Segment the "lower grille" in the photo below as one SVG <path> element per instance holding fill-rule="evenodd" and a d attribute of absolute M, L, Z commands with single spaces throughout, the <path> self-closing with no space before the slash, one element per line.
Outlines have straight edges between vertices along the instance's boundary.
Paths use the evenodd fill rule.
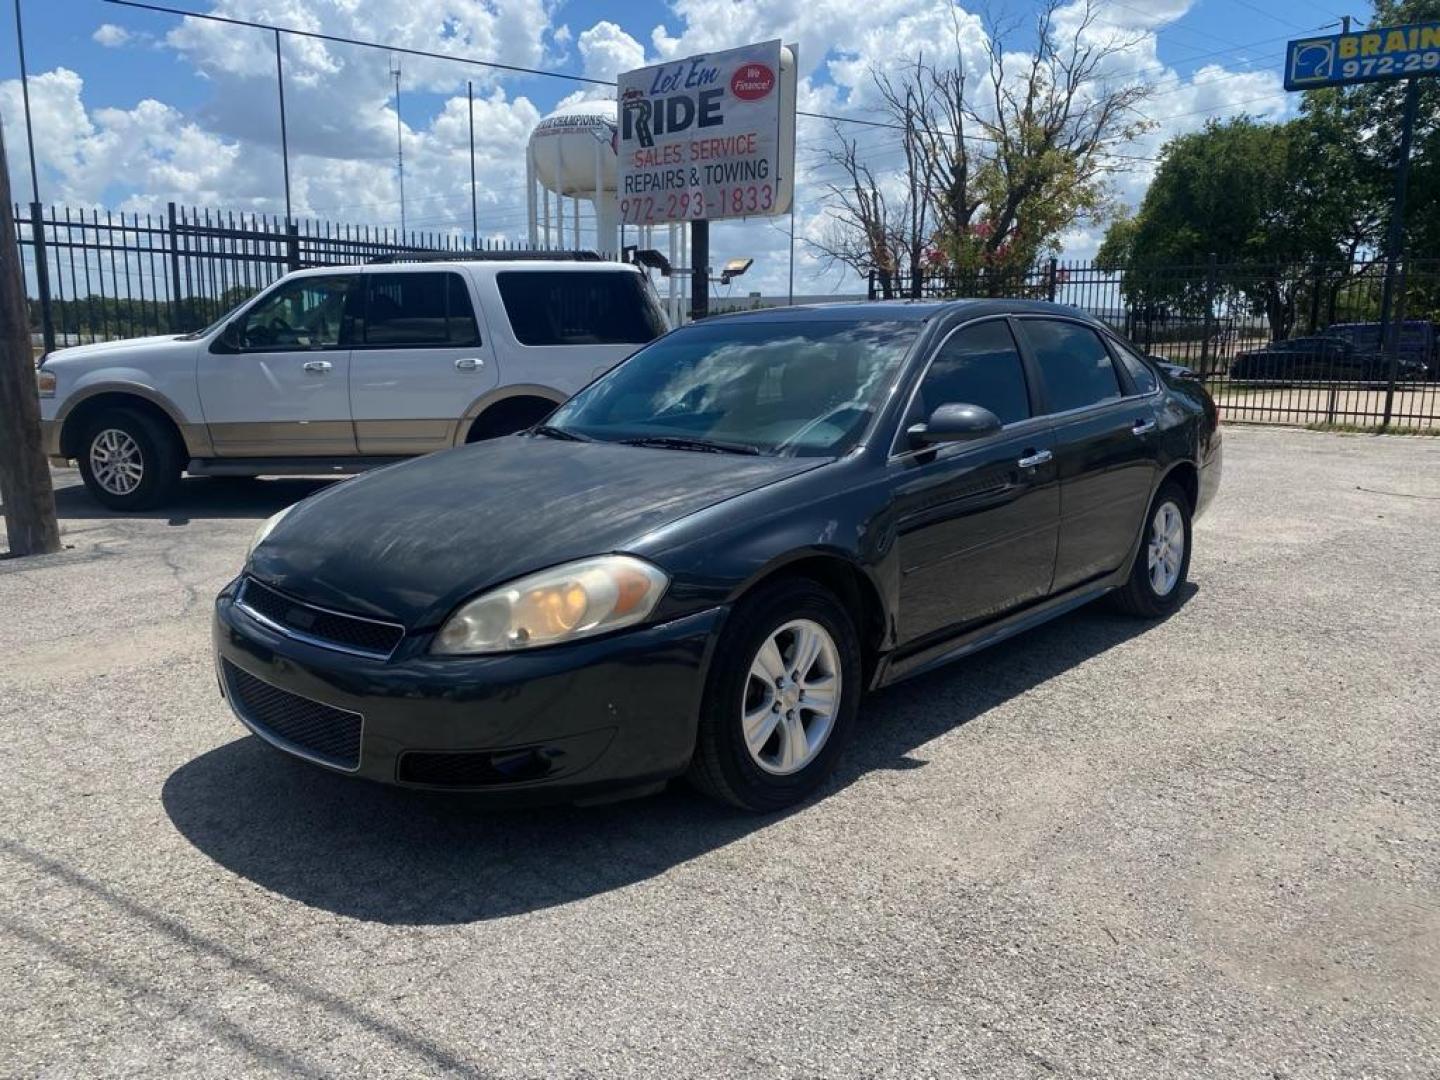
<path fill-rule="evenodd" d="M 223 662 L 228 693 L 232 704 L 245 720 L 262 733 L 291 751 L 341 769 L 353 770 L 359 767 L 363 717 L 358 714 L 320 703 L 273 686 L 249 674 L 227 660 Z"/>
<path fill-rule="evenodd" d="M 400 783 L 462 788 L 481 787 L 538 780 L 552 772 L 564 754 L 558 750 L 535 747 L 495 752 L 407 752 L 401 756 L 397 773 Z"/>

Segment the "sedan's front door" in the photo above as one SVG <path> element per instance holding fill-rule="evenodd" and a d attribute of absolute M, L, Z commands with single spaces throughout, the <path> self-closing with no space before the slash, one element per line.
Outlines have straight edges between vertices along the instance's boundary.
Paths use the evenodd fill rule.
<path fill-rule="evenodd" d="M 347 297 L 359 278 L 354 273 L 290 278 L 265 295 L 199 355 L 197 370 L 198 390 L 211 439 L 217 455 L 232 457 L 275 457 L 353 455 L 356 451 L 349 397 L 349 348 L 341 344 Z"/>
<path fill-rule="evenodd" d="M 973 443 L 957 443 L 926 450 L 907 447 L 903 430 L 890 467 L 897 471 L 894 508 L 900 564 L 899 636 L 903 645 L 960 631 L 1048 594 L 1056 555 L 1059 508 L 1053 438 L 1047 420 L 1035 417 L 1025 372 L 1006 319 L 993 319 L 962 326 L 942 342 L 919 388 L 903 426 L 925 419 L 942 403 L 982 405 L 1005 424 L 1001 432 Z"/>
<path fill-rule="evenodd" d="M 1153 395 L 1134 393 L 1130 380 L 1119 375 L 1110 352 L 1096 331 L 1080 322 L 1048 318 L 1025 318 L 1018 321 L 1042 381 L 1054 429 L 1060 485 L 1060 528 L 1053 589 L 1057 593 L 1119 568 L 1133 549 L 1156 476 L 1157 420 Z"/>

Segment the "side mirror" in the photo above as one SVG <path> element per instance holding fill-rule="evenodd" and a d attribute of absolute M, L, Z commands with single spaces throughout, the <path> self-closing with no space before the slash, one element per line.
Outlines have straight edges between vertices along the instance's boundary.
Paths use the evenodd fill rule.
<path fill-rule="evenodd" d="M 220 343 L 228 350 L 234 352 L 240 351 L 243 346 L 243 339 L 240 319 L 237 318 L 229 322 L 222 331 L 219 338 Z"/>
<path fill-rule="evenodd" d="M 938 406 L 925 423 L 918 423 L 907 429 L 907 434 L 913 446 L 927 446 L 945 443 L 972 441 L 1001 432 L 1003 426 L 999 418 L 992 412 L 982 407 L 970 404 L 952 403 Z"/>

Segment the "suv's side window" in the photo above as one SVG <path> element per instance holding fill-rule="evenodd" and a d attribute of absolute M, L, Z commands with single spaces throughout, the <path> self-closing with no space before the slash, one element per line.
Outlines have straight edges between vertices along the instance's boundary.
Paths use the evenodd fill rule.
<path fill-rule="evenodd" d="M 354 338 L 357 345 L 390 347 L 475 345 L 479 343 L 478 327 L 468 288 L 460 275 L 454 272 L 411 272 L 365 274 L 365 301 L 362 318 L 357 323 Z"/>
<path fill-rule="evenodd" d="M 1112 338 L 1110 343 L 1134 385 L 1136 394 L 1145 395 L 1154 392 L 1158 386 L 1157 377 L 1148 364 L 1129 348 L 1122 343 Z"/>
<path fill-rule="evenodd" d="M 939 349 L 917 392 L 914 420 L 922 421 L 942 404 L 965 404 L 978 405 L 992 412 L 1006 425 L 1028 418 L 1031 414 L 1028 391 L 1022 361 L 1006 320 L 993 319 L 962 328 L 950 336 Z"/>
<path fill-rule="evenodd" d="M 339 341 L 347 296 L 357 280 L 356 274 L 331 277 L 305 277 L 283 284 L 246 313 L 239 331 L 239 346 L 246 351 L 279 351 L 306 350 L 336 346 Z"/>
<path fill-rule="evenodd" d="M 1121 398 L 1122 391 L 1110 354 L 1096 332 L 1081 324 L 1049 319 L 1024 319 L 1021 325 L 1044 380 L 1050 412 L 1063 412 Z"/>

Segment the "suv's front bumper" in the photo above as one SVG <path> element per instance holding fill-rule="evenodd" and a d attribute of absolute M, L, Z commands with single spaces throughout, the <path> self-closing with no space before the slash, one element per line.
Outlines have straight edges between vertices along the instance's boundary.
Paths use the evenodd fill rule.
<path fill-rule="evenodd" d="M 642 627 L 589 641 L 500 656 L 460 658 L 419 655 L 387 661 L 356 656 L 294 640 L 255 620 L 233 602 L 228 588 L 216 600 L 213 637 L 221 688 L 239 718 L 258 735 L 290 753 L 315 760 L 303 747 L 279 736 L 227 686 L 227 664 L 285 694 L 362 717 L 356 766 L 344 769 L 322 759 L 319 764 L 380 782 L 517 795 L 538 789 L 554 800 L 580 799 L 677 775 L 686 769 L 692 753 L 707 663 L 725 609 L 713 609 L 658 626 Z"/>

